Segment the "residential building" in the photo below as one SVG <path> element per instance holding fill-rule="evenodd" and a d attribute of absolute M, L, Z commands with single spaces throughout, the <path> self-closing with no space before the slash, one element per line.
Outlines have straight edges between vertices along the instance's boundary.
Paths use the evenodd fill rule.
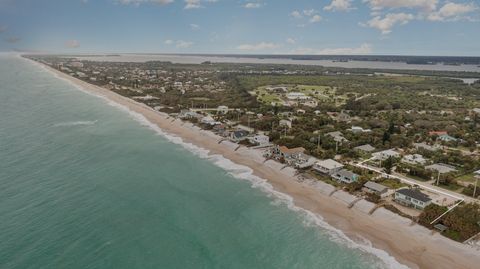
<path fill-rule="evenodd" d="M 410 155 L 406 155 L 402 158 L 401 162 L 413 165 L 424 165 L 427 163 L 427 159 L 425 159 L 422 155 L 418 154 L 408 154 Z"/>
<path fill-rule="evenodd" d="M 375 149 L 375 148 L 369 144 L 365 144 L 365 145 L 358 146 L 354 148 L 354 150 L 361 151 L 366 153 L 370 153 L 376 150 Z"/>
<path fill-rule="evenodd" d="M 313 169 L 321 173 L 330 175 L 340 170 L 344 167 L 344 165 L 332 159 L 325 159 L 327 160 L 322 160 L 317 162 L 313 165 Z"/>
<path fill-rule="evenodd" d="M 363 129 L 362 127 L 356 126 L 352 126 L 349 130 L 354 133 L 368 133 L 372 131 L 371 129 Z"/>
<path fill-rule="evenodd" d="M 396 191 L 395 194 L 394 200 L 398 203 L 407 206 L 422 210 L 432 202 L 432 201 L 429 197 L 429 196 L 423 193 L 417 189 L 404 188 Z"/>
<path fill-rule="evenodd" d="M 337 181 L 349 184 L 357 181 L 359 176 L 359 175 L 356 174 L 346 169 L 342 169 L 340 170 L 335 172 L 331 174 L 331 177 Z"/>
<path fill-rule="evenodd" d="M 441 163 L 436 163 L 438 164 L 433 164 L 425 167 L 425 169 L 430 170 L 432 170 L 437 172 L 440 174 L 446 174 L 448 173 L 457 171 L 456 167 L 449 165 Z"/>
<path fill-rule="evenodd" d="M 289 120 L 288 120 L 283 119 L 279 121 L 279 126 L 284 127 L 284 126 L 290 128 L 292 128 L 292 122 Z"/>
<path fill-rule="evenodd" d="M 436 144 L 432 146 L 427 144 L 424 142 L 420 143 L 413 143 L 414 147 L 418 150 L 419 149 L 423 149 L 429 151 L 436 151 L 440 149 L 440 146 L 436 145 Z"/>
<path fill-rule="evenodd" d="M 363 190 L 368 193 L 372 193 L 377 195 L 381 197 L 382 198 L 386 197 L 388 193 L 388 189 L 387 187 L 372 181 L 369 181 L 364 184 Z"/>
<path fill-rule="evenodd" d="M 334 140 L 334 141 L 339 143 L 348 142 L 348 141 L 343 135 L 340 131 L 333 131 L 335 132 L 330 132 L 325 135 L 332 137 Z"/>
<path fill-rule="evenodd" d="M 247 138 L 250 133 L 248 131 L 244 130 L 237 130 L 230 133 L 230 140 L 232 140 L 234 142 L 239 142 L 244 140 L 247 139 Z"/>
<path fill-rule="evenodd" d="M 218 106 L 217 109 L 217 113 L 222 114 L 227 114 L 229 110 L 228 106 Z"/>
<path fill-rule="evenodd" d="M 259 135 L 255 135 L 248 138 L 250 142 L 251 143 L 253 144 L 262 146 L 270 144 L 269 143 L 269 137 L 265 135 L 261 134 L 257 134 Z"/>
<path fill-rule="evenodd" d="M 441 134 L 443 135 L 439 135 L 437 139 L 442 141 L 445 142 L 453 142 L 457 141 L 457 138 L 451 136 L 447 134 Z"/>
<path fill-rule="evenodd" d="M 375 159 L 377 160 L 384 161 L 388 159 L 389 158 L 400 158 L 400 153 L 392 149 L 387 149 L 389 150 L 379 151 L 381 152 L 376 152 L 372 154 Z"/>

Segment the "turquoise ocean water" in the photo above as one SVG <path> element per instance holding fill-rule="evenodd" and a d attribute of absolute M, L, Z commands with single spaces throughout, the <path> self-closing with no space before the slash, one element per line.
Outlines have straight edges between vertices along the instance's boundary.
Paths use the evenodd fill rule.
<path fill-rule="evenodd" d="M 105 268 L 125 269 L 174 268 L 394 268 L 400 266 L 381 252 L 352 243 L 320 220 L 294 209 L 287 199 L 281 199 L 268 192 L 268 185 L 248 177 L 248 171 L 234 166 L 221 158 L 204 158 L 205 152 L 181 144 L 178 140 L 160 134 L 120 108 L 108 104 L 105 100 L 89 95 L 38 66 L 14 56 L 0 55 L 0 269 Z"/>

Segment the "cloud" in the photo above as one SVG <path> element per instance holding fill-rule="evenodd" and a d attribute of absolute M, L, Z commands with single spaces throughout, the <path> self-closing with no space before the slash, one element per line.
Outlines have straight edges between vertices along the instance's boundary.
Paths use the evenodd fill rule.
<path fill-rule="evenodd" d="M 5 42 L 13 44 L 14 43 L 16 43 L 22 40 L 21 39 L 20 37 L 12 36 L 14 37 L 9 37 L 5 39 Z"/>
<path fill-rule="evenodd" d="M 327 55 L 350 55 L 367 54 L 371 54 L 372 52 L 372 48 L 371 44 L 365 43 L 360 46 L 355 48 L 347 48 L 349 47 L 341 48 L 328 48 L 322 49 L 302 48 L 298 48 L 291 53 L 298 54 L 306 54 Z"/>
<path fill-rule="evenodd" d="M 296 40 L 293 38 L 287 38 L 286 41 L 288 44 L 296 44 Z"/>
<path fill-rule="evenodd" d="M 0 25 L 0 33 L 2 33 L 6 31 L 7 30 L 7 26 Z"/>
<path fill-rule="evenodd" d="M 200 0 L 185 0 L 186 5 L 185 6 L 184 8 L 187 9 L 195 9 L 200 8 L 202 7 L 201 2 Z"/>
<path fill-rule="evenodd" d="M 80 42 L 77 40 L 67 40 L 65 43 L 65 47 L 70 48 L 76 48 L 80 47 Z"/>
<path fill-rule="evenodd" d="M 315 23 L 321 21 L 322 19 L 322 17 L 320 15 L 316 14 L 317 15 L 313 15 L 310 19 L 309 22 L 311 23 Z"/>
<path fill-rule="evenodd" d="M 169 40 L 165 40 L 164 43 L 164 44 L 169 45 L 173 44 L 175 42 L 173 40 L 167 39 Z"/>
<path fill-rule="evenodd" d="M 428 20 L 435 21 L 456 20 L 461 19 L 461 16 L 475 11 L 479 8 L 479 7 L 472 3 L 459 4 L 451 2 L 448 2 L 437 11 L 430 13 L 427 17 Z"/>
<path fill-rule="evenodd" d="M 317 10 L 313 9 L 306 9 L 301 12 L 297 10 L 292 11 L 290 14 L 293 18 L 300 19 L 305 18 L 306 21 L 307 19 L 309 23 L 316 23 L 322 20 L 322 17 L 319 15 Z M 305 27 L 307 23 L 303 23 L 298 25 L 300 27 Z"/>
<path fill-rule="evenodd" d="M 363 0 L 363 2 L 368 4 L 372 10 L 390 9 L 399 8 L 409 8 L 420 9 L 424 11 L 432 11 L 436 9 L 439 0 Z"/>
<path fill-rule="evenodd" d="M 303 17 L 301 13 L 297 10 L 295 10 L 291 12 L 290 15 L 291 16 L 295 18 L 301 18 Z"/>
<path fill-rule="evenodd" d="M 197 24 L 190 24 L 190 28 L 193 30 L 199 30 L 200 28 L 201 27 Z"/>
<path fill-rule="evenodd" d="M 352 1 L 354 0 L 332 0 L 332 1 L 329 5 L 324 7 L 323 9 L 327 11 L 349 11 L 355 8 L 352 7 Z"/>
<path fill-rule="evenodd" d="M 414 19 L 414 17 L 412 14 L 402 13 L 388 13 L 390 14 L 386 14 L 384 17 L 378 16 L 376 16 L 370 20 L 365 24 L 360 25 L 365 26 L 373 28 L 380 30 L 382 34 L 387 34 L 391 33 L 392 29 L 395 25 L 404 25 L 408 23 L 410 21 Z"/>
<path fill-rule="evenodd" d="M 263 3 L 255 2 L 250 2 L 246 3 L 243 7 L 249 9 L 254 9 L 259 8 L 263 6 Z"/>
<path fill-rule="evenodd" d="M 177 42 L 176 40 L 176 48 L 187 48 L 191 47 L 194 43 L 189 41 L 178 40 Z"/>
<path fill-rule="evenodd" d="M 147 3 L 151 3 L 161 5 L 165 5 L 174 2 L 174 0 L 117 0 L 118 3 L 126 5 L 133 5 L 138 6 L 141 4 Z"/>
<path fill-rule="evenodd" d="M 281 46 L 279 45 L 274 43 L 264 42 L 259 42 L 261 43 L 253 44 L 243 44 L 236 47 L 237 50 L 251 51 L 268 50 L 275 49 Z"/>

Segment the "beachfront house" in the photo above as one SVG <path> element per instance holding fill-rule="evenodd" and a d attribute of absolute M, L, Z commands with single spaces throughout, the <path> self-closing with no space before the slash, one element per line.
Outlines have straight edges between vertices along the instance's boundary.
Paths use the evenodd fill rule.
<path fill-rule="evenodd" d="M 349 184 L 357 181 L 359 176 L 359 175 L 356 174 L 346 169 L 342 169 L 340 170 L 335 172 L 331 174 L 331 177 L 335 180 L 339 182 L 345 183 Z"/>
<path fill-rule="evenodd" d="M 299 154 L 294 155 L 295 159 L 291 159 L 289 160 L 290 164 L 294 166 L 296 168 L 303 169 L 311 167 L 319 160 L 314 157 L 303 153 L 299 153 Z"/>
<path fill-rule="evenodd" d="M 297 157 L 295 156 L 305 152 L 305 149 L 302 147 L 293 148 L 289 149 L 288 147 L 284 146 L 279 146 L 277 145 L 274 149 L 274 151 L 275 155 L 281 158 L 290 159 L 294 159 Z"/>
<path fill-rule="evenodd" d="M 400 153 L 392 149 L 382 151 L 373 153 L 372 156 L 373 156 L 375 160 L 384 161 L 388 159 L 389 158 L 398 158 L 401 156 Z"/>
<path fill-rule="evenodd" d="M 248 137 L 250 143 L 253 144 L 261 146 L 267 145 L 271 144 L 269 142 L 269 137 L 265 135 L 261 134 L 257 134 L 259 135 L 253 135 L 255 136 Z"/>
<path fill-rule="evenodd" d="M 313 165 L 313 169 L 316 171 L 321 173 L 330 175 L 340 170 L 344 167 L 344 165 L 332 159 L 325 159 L 327 160 L 322 160 L 317 162 Z"/>
<path fill-rule="evenodd" d="M 220 122 L 219 122 L 214 119 L 209 115 L 206 116 L 201 119 L 201 123 L 204 124 L 212 126 L 217 125 L 222 123 Z"/>
<path fill-rule="evenodd" d="M 239 142 L 244 140 L 247 139 L 247 138 L 250 133 L 248 131 L 244 130 L 237 130 L 230 133 L 230 140 L 234 142 Z"/>
<path fill-rule="evenodd" d="M 412 207 L 417 209 L 422 210 L 432 202 L 432 201 L 429 197 L 429 196 L 423 193 L 419 190 L 417 189 L 404 188 L 397 190 L 395 193 L 394 200 L 398 203 L 402 205 Z"/>
<path fill-rule="evenodd" d="M 368 193 L 372 193 L 382 198 L 386 197 L 388 194 L 388 189 L 387 187 L 372 181 L 369 181 L 365 183 L 362 189 L 364 192 Z"/>

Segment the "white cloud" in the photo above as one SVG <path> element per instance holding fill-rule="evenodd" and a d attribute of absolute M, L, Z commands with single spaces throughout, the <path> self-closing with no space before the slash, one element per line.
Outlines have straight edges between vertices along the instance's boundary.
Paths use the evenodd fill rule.
<path fill-rule="evenodd" d="M 290 14 L 290 16 L 295 17 L 293 18 L 300 19 L 305 18 L 306 21 L 307 19 L 309 23 L 314 23 L 318 22 L 322 20 L 322 17 L 319 15 L 317 10 L 313 9 L 306 9 L 301 12 L 297 10 L 292 11 Z M 296 26 L 302 27 L 306 27 L 306 23 L 303 23 Z"/>
<path fill-rule="evenodd" d="M 185 6 L 184 8 L 187 9 L 195 9 L 200 8 L 202 7 L 201 2 L 200 0 L 185 0 L 186 5 Z"/>
<path fill-rule="evenodd" d="M 263 6 L 263 4 L 258 2 L 250 2 L 246 3 L 243 7 L 249 9 L 254 9 L 259 8 Z"/>
<path fill-rule="evenodd" d="M 259 42 L 261 43 L 253 44 L 243 44 L 236 47 L 236 49 L 240 50 L 249 51 L 253 51 L 266 50 L 275 49 L 281 46 L 279 45 L 274 43 L 264 42 Z"/>
<path fill-rule="evenodd" d="M 288 44 L 296 44 L 296 40 L 293 38 L 287 38 L 286 41 Z"/>
<path fill-rule="evenodd" d="M 386 9 L 399 8 L 411 8 L 420 9 L 424 11 L 432 11 L 436 9 L 439 0 L 362 0 L 369 5 L 371 9 L 376 10 Z"/>
<path fill-rule="evenodd" d="M 175 42 L 173 40 L 169 39 L 167 40 L 166 41 L 165 39 L 164 44 L 169 45 L 171 45 Z"/>
<path fill-rule="evenodd" d="M 189 41 L 178 40 L 176 43 L 176 47 L 179 48 L 187 48 L 191 47 L 194 43 Z"/>
<path fill-rule="evenodd" d="M 70 48 L 76 48 L 80 47 L 80 42 L 77 40 L 67 40 L 65 43 L 65 47 Z"/>
<path fill-rule="evenodd" d="M 314 23 L 318 22 L 322 20 L 322 17 L 320 15 L 316 14 L 317 15 L 313 15 L 310 19 L 310 21 L 309 19 L 310 23 Z"/>
<path fill-rule="evenodd" d="M 383 18 L 381 16 L 377 16 L 368 21 L 366 24 L 361 25 L 366 26 L 380 30 L 383 34 L 387 34 L 391 33 L 393 27 L 398 24 L 399 25 L 404 25 L 408 23 L 410 21 L 414 19 L 414 17 L 412 14 L 400 13 L 388 13 L 390 14 L 386 14 Z"/>
<path fill-rule="evenodd" d="M 311 9 L 307 10 L 303 10 L 303 14 L 309 17 L 310 17 L 317 13 L 318 12 L 314 9 Z"/>
<path fill-rule="evenodd" d="M 298 48 L 291 53 L 298 54 L 306 54 L 327 55 L 341 55 L 364 54 L 368 54 L 372 53 L 372 48 L 371 44 L 365 43 L 361 45 L 361 46 L 353 48 L 343 47 L 345 48 L 328 48 L 322 49 L 302 48 Z"/>
<path fill-rule="evenodd" d="M 291 12 L 290 15 L 295 18 L 301 18 L 303 17 L 301 13 L 297 10 L 295 10 Z"/>
<path fill-rule="evenodd" d="M 329 5 L 324 7 L 324 10 L 331 11 L 348 11 L 353 9 L 352 5 L 352 1 L 354 0 L 332 0 L 332 1 Z"/>
<path fill-rule="evenodd" d="M 197 24 L 190 24 L 190 28 L 193 30 L 199 30 L 200 28 L 201 27 Z"/>
<path fill-rule="evenodd" d="M 171 3 L 175 1 L 173 0 L 117 0 L 118 3 L 126 5 L 135 5 L 137 6 L 144 3 L 150 3 L 162 5 L 170 4 Z"/>
<path fill-rule="evenodd" d="M 478 8 L 475 4 L 471 3 L 459 4 L 451 2 L 448 2 L 437 11 L 430 13 L 427 17 L 428 20 L 435 21 L 443 21 L 453 19 L 453 20 L 460 19 L 462 15 L 463 15 L 476 11 Z"/>

